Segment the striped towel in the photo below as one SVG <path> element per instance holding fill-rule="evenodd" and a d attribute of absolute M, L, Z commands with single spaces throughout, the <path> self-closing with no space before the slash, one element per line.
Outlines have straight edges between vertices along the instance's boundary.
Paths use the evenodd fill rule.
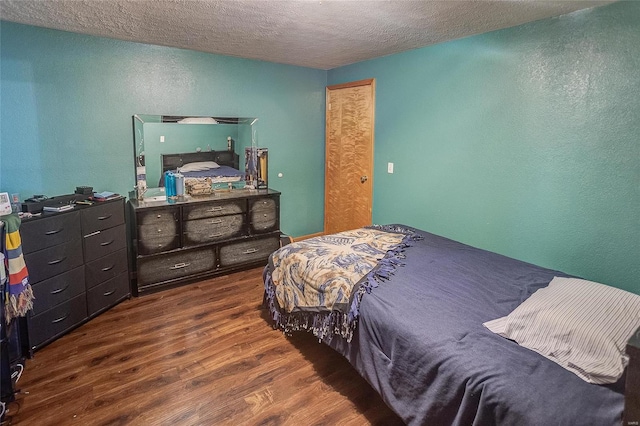
<path fill-rule="evenodd" d="M 19 229 L 21 221 L 19 217 L 15 215 L 0 216 L 0 221 L 4 222 L 4 236 L 5 240 L 4 255 L 4 266 L 8 272 L 8 285 L 4 286 L 5 296 L 5 318 L 8 324 L 14 317 L 21 316 L 25 316 L 29 310 L 33 309 L 33 301 L 34 297 L 32 289 L 29 283 L 28 271 L 23 257 Z"/>

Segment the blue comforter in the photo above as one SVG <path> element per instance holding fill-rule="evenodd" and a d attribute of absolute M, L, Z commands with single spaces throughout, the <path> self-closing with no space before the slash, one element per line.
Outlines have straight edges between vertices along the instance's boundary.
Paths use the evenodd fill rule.
<path fill-rule="evenodd" d="M 590 384 L 542 356 L 490 332 L 482 323 L 508 314 L 536 290 L 547 285 L 553 277 L 566 275 L 475 248 L 419 230 L 424 238 L 406 251 L 405 266 L 399 267 L 391 279 L 363 296 L 359 322 L 351 342 L 335 336 L 327 343 L 345 356 L 358 371 L 380 393 L 387 404 L 410 425 L 619 425 L 622 421 L 624 376 L 617 383 L 607 386 Z"/>

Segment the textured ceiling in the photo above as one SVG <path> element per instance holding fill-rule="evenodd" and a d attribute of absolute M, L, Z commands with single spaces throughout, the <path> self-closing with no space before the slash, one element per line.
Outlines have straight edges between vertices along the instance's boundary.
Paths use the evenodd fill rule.
<path fill-rule="evenodd" d="M 531 0 L 499 1 L 438 1 L 298 0 L 294 1 L 238 0 L 0 0 L 0 16 L 3 20 L 68 31 L 119 39 L 321 69 L 329 69 L 373 58 L 507 27 L 605 4 L 612 1 L 535 1 Z"/>

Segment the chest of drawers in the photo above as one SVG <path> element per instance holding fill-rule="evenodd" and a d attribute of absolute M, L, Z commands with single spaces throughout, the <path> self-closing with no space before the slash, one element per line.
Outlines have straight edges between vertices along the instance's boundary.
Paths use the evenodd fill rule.
<path fill-rule="evenodd" d="M 42 217 L 24 220 L 20 229 L 23 252 L 35 298 L 33 309 L 26 318 L 29 351 L 36 350 L 130 296 L 126 234 L 124 215 L 124 199 L 87 206 L 78 207 L 72 211 L 57 213 L 45 213 Z"/>
<path fill-rule="evenodd" d="M 225 274 L 266 264 L 269 255 L 280 246 L 279 209 L 280 192 L 271 190 L 259 191 L 235 191 L 208 196 L 196 197 L 174 203 L 130 201 L 132 262 L 133 276 L 132 292 L 137 295 L 217 275 Z"/>

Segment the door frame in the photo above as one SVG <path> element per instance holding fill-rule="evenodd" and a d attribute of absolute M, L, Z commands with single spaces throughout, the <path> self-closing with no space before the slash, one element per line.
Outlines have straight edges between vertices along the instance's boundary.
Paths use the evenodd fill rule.
<path fill-rule="evenodd" d="M 324 213 L 324 233 L 327 233 L 328 186 L 327 182 L 328 172 L 328 154 L 327 150 L 329 133 L 329 116 L 328 112 L 330 107 L 330 91 L 335 90 L 363 86 L 371 86 L 372 96 L 371 127 L 371 153 L 368 174 L 368 178 L 370 182 L 369 205 L 369 223 L 372 223 L 373 193 L 374 160 L 375 134 L 375 78 L 371 78 L 328 86 L 326 87 L 325 110 L 325 180 Z"/>

